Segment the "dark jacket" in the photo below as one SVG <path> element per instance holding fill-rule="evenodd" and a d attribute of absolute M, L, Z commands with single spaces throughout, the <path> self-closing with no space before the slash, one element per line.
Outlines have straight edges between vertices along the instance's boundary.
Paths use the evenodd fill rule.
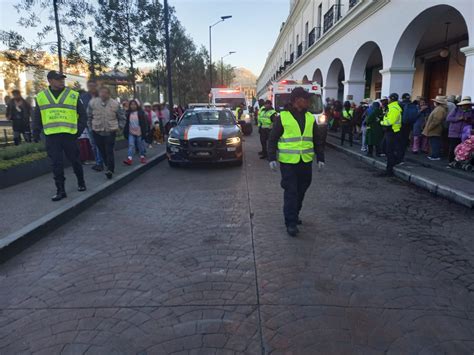
<path fill-rule="evenodd" d="M 82 134 L 87 125 L 87 119 L 88 119 L 86 110 L 80 98 L 77 103 L 76 110 L 78 114 L 78 131 L 76 135 L 78 138 Z M 43 128 L 39 106 L 36 101 L 36 105 L 33 118 L 33 131 L 35 137 L 39 137 L 40 132 Z M 51 92 L 56 99 L 64 90 L 53 90 L 50 88 Z"/>
<path fill-rule="evenodd" d="M 13 131 L 20 132 L 30 132 L 30 119 L 32 111 L 31 107 L 25 99 L 21 99 L 20 111 L 18 112 L 15 104 L 15 100 L 11 99 L 8 104 L 6 111 L 6 115 L 7 119 L 12 121 L 12 127 Z"/>
<path fill-rule="evenodd" d="M 277 161 L 277 156 L 278 142 L 283 133 L 284 130 L 282 125 L 280 116 L 276 116 L 273 121 L 273 125 L 268 142 L 268 161 Z M 325 144 L 325 132 L 319 129 L 318 125 L 314 122 L 313 133 L 313 140 L 314 148 L 318 163 L 319 162 L 324 162 L 325 160 L 324 152 Z M 299 112 L 294 109 L 291 109 L 290 112 L 297 121 L 299 125 L 302 133 L 304 132 L 305 126 L 305 112 Z"/>
<path fill-rule="evenodd" d="M 383 119 L 383 111 L 380 107 L 376 108 L 370 109 L 366 119 L 366 125 L 367 129 L 366 134 L 366 141 L 367 145 L 371 145 L 376 146 L 381 143 L 384 135 L 383 129 L 379 122 Z"/>
<path fill-rule="evenodd" d="M 148 124 L 148 120 L 146 114 L 141 108 L 138 112 L 138 115 L 141 132 L 141 136 L 145 139 L 148 133 L 149 129 Z M 126 113 L 126 121 L 125 126 L 123 131 L 124 137 L 128 139 L 129 134 L 130 118 L 131 111 L 129 109 Z"/>

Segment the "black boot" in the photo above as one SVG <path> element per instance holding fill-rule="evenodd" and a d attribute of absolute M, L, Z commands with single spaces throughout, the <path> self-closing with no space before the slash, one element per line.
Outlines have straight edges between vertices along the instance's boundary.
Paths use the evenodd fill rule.
<path fill-rule="evenodd" d="M 61 200 L 67 197 L 64 186 L 64 184 L 56 184 L 57 190 L 56 194 L 50 199 L 55 202 L 56 202 Z"/>
<path fill-rule="evenodd" d="M 86 191 L 86 185 L 84 180 L 79 180 L 78 183 L 78 191 L 81 192 Z"/>
<path fill-rule="evenodd" d="M 295 226 L 287 226 L 287 232 L 290 236 L 295 237 L 296 237 L 296 236 L 299 232 L 298 228 Z"/>

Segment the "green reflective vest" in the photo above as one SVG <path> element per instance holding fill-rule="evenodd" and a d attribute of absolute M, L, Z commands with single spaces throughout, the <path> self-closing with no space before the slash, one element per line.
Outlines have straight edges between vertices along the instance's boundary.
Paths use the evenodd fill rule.
<path fill-rule="evenodd" d="M 396 133 L 400 131 L 402 123 L 402 110 L 398 102 L 396 101 L 395 101 L 388 104 L 388 111 L 384 117 L 380 124 L 383 126 L 391 126 L 392 130 Z"/>
<path fill-rule="evenodd" d="M 54 96 L 48 88 L 38 93 L 36 100 L 40 110 L 42 123 L 45 135 L 60 134 L 60 133 L 77 134 L 78 130 L 78 122 L 77 105 L 79 98 L 79 93 L 69 88 L 64 89 L 57 99 Z"/>
<path fill-rule="evenodd" d="M 343 120 L 348 121 L 352 120 L 352 119 L 354 115 L 353 109 L 348 109 L 350 110 L 343 109 L 342 113 L 343 115 Z"/>
<path fill-rule="evenodd" d="M 261 109 L 261 115 L 259 111 L 258 123 L 261 128 L 266 128 L 271 129 L 273 125 L 273 123 L 271 119 L 272 115 L 276 113 L 276 111 L 272 109 L 266 110 Z"/>
<path fill-rule="evenodd" d="M 235 111 L 236 120 L 237 119 L 239 119 L 239 114 L 241 110 L 240 106 L 239 108 L 238 106 Z"/>
<path fill-rule="evenodd" d="M 289 111 L 281 111 L 280 116 L 283 128 L 283 134 L 280 138 L 278 143 L 279 159 L 281 163 L 297 164 L 301 160 L 306 163 L 313 161 L 314 155 L 313 133 L 313 129 L 315 122 L 315 118 L 311 113 L 307 112 L 305 116 L 305 128 L 302 134 L 299 124 Z"/>

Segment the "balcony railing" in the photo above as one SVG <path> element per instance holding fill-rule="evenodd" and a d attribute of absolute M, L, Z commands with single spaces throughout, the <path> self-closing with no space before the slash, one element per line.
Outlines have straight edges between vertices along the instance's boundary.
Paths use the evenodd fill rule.
<path fill-rule="evenodd" d="M 325 33 L 333 26 L 334 22 L 334 4 L 325 14 L 324 16 L 323 31 Z"/>
<path fill-rule="evenodd" d="M 302 55 L 303 51 L 303 43 L 300 43 L 297 48 L 297 58 L 298 58 Z"/>
<path fill-rule="evenodd" d="M 294 53 L 291 53 L 290 56 L 290 65 L 293 64 L 294 60 Z"/>
<path fill-rule="evenodd" d="M 358 2 L 358 0 L 349 0 L 349 9 L 353 8 Z"/>
<path fill-rule="evenodd" d="M 308 38 L 308 48 L 312 46 L 315 42 L 316 38 L 316 28 L 312 28 L 314 29 L 309 33 Z"/>

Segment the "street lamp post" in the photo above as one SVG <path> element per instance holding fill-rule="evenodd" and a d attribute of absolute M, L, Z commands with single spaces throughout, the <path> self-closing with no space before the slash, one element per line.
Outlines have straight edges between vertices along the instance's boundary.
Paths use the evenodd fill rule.
<path fill-rule="evenodd" d="M 60 31 L 59 19 L 58 10 L 58 5 L 57 0 L 53 0 L 53 7 L 54 11 L 55 23 L 57 38 L 58 57 L 59 63 L 59 70 L 62 74 L 63 71 L 62 52 L 61 34 Z"/>
<path fill-rule="evenodd" d="M 168 0 L 164 0 L 164 11 L 165 33 L 165 41 L 166 55 L 167 77 L 168 104 L 170 111 L 173 109 L 173 105 L 172 82 L 171 59 L 170 50 L 169 27 L 169 11 Z"/>
<path fill-rule="evenodd" d="M 212 54 L 212 27 L 213 27 L 227 19 L 229 19 L 233 17 L 229 15 L 227 16 L 221 16 L 221 20 L 220 20 L 212 25 L 209 26 L 209 61 L 210 81 L 210 86 L 212 89 L 213 83 L 213 73 Z"/>
<path fill-rule="evenodd" d="M 224 87 L 224 74 L 223 59 L 226 57 L 236 53 L 235 51 L 230 51 L 228 54 L 221 57 L 221 82 Z"/>
<path fill-rule="evenodd" d="M 90 72 L 91 78 L 95 78 L 95 66 L 94 59 L 93 46 L 92 37 L 89 37 L 88 41 L 86 40 L 82 40 L 82 43 L 85 44 L 89 43 L 90 57 Z"/>

